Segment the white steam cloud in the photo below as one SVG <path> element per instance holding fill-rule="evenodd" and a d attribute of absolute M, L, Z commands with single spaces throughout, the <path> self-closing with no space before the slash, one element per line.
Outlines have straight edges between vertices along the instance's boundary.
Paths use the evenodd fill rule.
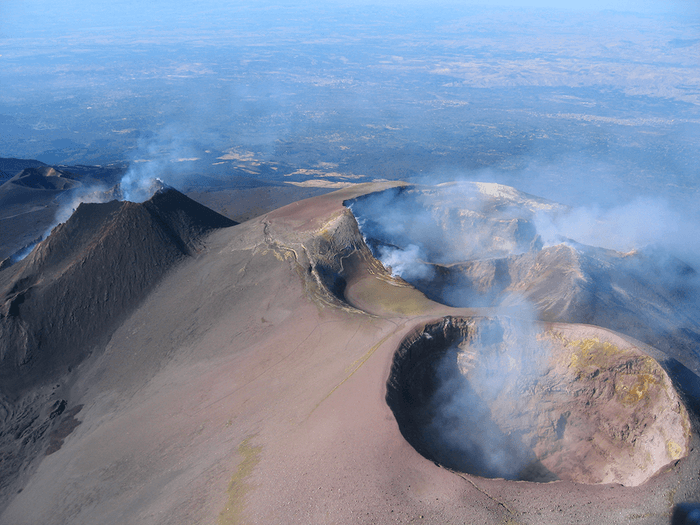
<path fill-rule="evenodd" d="M 442 463 L 459 470 L 488 477 L 546 480 L 549 473 L 539 465 L 535 454 L 525 441 L 524 431 L 535 426 L 535 415 L 528 408 L 523 394 L 533 389 L 546 371 L 551 352 L 546 342 L 536 340 L 534 326 L 525 320 L 513 322 L 486 321 L 477 326 L 475 335 L 447 350 L 435 369 L 442 381 L 431 400 L 431 410 L 435 415 L 424 430 L 424 438 Z"/>
<path fill-rule="evenodd" d="M 53 222 L 35 243 L 10 256 L 13 263 L 24 259 L 40 241 L 48 237 L 53 229 L 60 224 L 66 222 L 81 203 L 99 203 L 117 200 L 136 202 L 144 202 L 165 185 L 179 185 L 196 176 L 188 165 L 189 161 L 198 160 L 191 145 L 192 141 L 188 134 L 173 126 L 165 127 L 156 137 L 142 141 L 133 156 L 129 167 L 116 187 L 110 188 L 100 184 L 76 187 L 63 195 Z"/>
<path fill-rule="evenodd" d="M 119 187 L 123 200 L 134 202 L 142 202 L 150 198 L 157 187 L 156 180 L 171 186 L 177 186 L 185 182 L 193 176 L 189 165 L 191 161 L 198 160 L 196 149 L 192 146 L 194 142 L 188 133 L 174 126 L 168 126 L 163 129 L 154 137 L 142 140 L 133 156 L 129 168 L 119 183 Z"/>
<path fill-rule="evenodd" d="M 534 248 L 548 247 L 570 242 L 625 253 L 650 247 L 661 249 L 691 265 L 700 264 L 700 240 L 695 232 L 700 219 L 697 211 L 673 204 L 660 197 L 639 196 L 626 202 L 622 197 L 618 206 L 603 207 L 594 205 L 575 207 L 566 206 L 517 191 L 512 188 L 493 183 L 457 182 L 430 187 L 420 186 L 407 189 L 390 190 L 355 200 L 348 205 L 357 218 L 363 235 L 379 260 L 395 274 L 410 282 L 434 277 L 434 270 L 430 264 L 453 265 L 471 261 L 484 261 L 524 254 Z"/>
<path fill-rule="evenodd" d="M 436 460 L 455 469 L 491 477 L 548 480 L 553 476 L 535 457 L 523 429 L 532 428 L 528 396 L 546 369 L 549 349 L 535 338 L 533 321 L 557 314 L 575 304 L 565 315 L 569 322 L 588 322 L 624 332 L 637 329 L 643 332 L 627 334 L 642 339 L 652 333 L 654 343 L 676 332 L 700 339 L 700 311 L 696 273 L 692 266 L 700 261 L 696 231 L 697 215 L 669 204 L 661 198 L 636 197 L 612 206 L 568 207 L 494 183 L 457 182 L 430 186 L 410 186 L 367 195 L 348 203 L 371 250 L 384 265 L 435 300 L 454 306 L 492 306 L 511 319 L 503 335 L 484 331 L 467 346 L 450 348 L 435 370 L 440 381 L 431 401 L 431 418 L 425 426 L 423 438 L 437 454 Z M 610 318 L 591 317 L 608 313 Z M 624 312 L 618 319 L 616 309 Z M 680 360 L 684 356 L 668 354 Z"/>
<path fill-rule="evenodd" d="M 105 202 L 105 193 L 108 188 L 102 185 L 94 185 L 86 187 L 78 187 L 69 194 L 67 199 L 64 199 L 55 216 L 55 223 L 45 232 L 44 237 L 48 236 L 56 225 L 66 222 L 81 203 L 98 203 Z"/>
<path fill-rule="evenodd" d="M 673 209 L 664 200 L 645 197 L 608 209 L 595 207 L 570 209 L 563 213 L 555 214 L 541 212 L 534 215 L 534 224 L 546 247 L 557 244 L 564 239 L 573 239 L 582 244 L 625 252 L 651 245 L 661 245 L 690 248 L 695 243 L 694 236 L 689 238 L 683 230 L 687 220 L 678 209 Z"/>
<path fill-rule="evenodd" d="M 377 257 L 385 266 L 390 267 L 393 274 L 410 282 L 434 277 L 434 264 L 451 265 L 465 261 L 504 257 L 527 252 L 538 239 L 532 221 L 534 213 L 564 211 L 565 207 L 516 192 L 502 185 L 464 182 L 444 184 L 433 187 L 398 188 L 359 198 L 347 204 L 356 217 L 364 238 Z M 501 198 L 499 206 L 494 207 L 490 197 Z"/>
<path fill-rule="evenodd" d="M 385 266 L 391 269 L 392 275 L 399 276 L 408 281 L 431 278 L 434 273 L 433 267 L 424 263 L 424 255 L 420 247 L 414 244 L 410 244 L 404 248 L 400 248 L 387 246 L 379 246 L 380 259 Z"/>
<path fill-rule="evenodd" d="M 56 226 L 67 221 L 80 204 L 84 202 L 86 203 L 105 202 L 105 192 L 107 188 L 101 185 L 92 185 L 88 186 L 80 186 L 69 191 L 63 197 L 57 210 L 52 223 L 35 242 L 15 253 L 11 255 L 10 260 L 15 263 L 23 259 L 29 255 L 37 244 L 48 237 Z"/>

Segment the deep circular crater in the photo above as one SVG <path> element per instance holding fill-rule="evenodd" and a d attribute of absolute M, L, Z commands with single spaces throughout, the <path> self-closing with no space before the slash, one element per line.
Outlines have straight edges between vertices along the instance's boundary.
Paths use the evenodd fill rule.
<path fill-rule="evenodd" d="M 584 483 L 618 483 L 632 487 L 644 482 L 669 463 L 688 455 L 690 428 L 687 412 L 664 369 L 651 357 L 612 332 L 585 325 L 545 325 L 506 318 L 460 318 L 446 317 L 415 329 L 396 350 L 387 387 L 387 401 L 396 418 L 403 436 L 423 456 L 449 469 L 479 476 L 545 482 L 560 479 Z"/>

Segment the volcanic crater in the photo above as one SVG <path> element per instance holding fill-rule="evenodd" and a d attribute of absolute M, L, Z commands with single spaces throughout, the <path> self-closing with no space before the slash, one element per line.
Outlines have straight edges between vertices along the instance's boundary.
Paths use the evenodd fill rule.
<path fill-rule="evenodd" d="M 427 188 L 406 186 L 366 195 L 344 203 L 355 215 L 365 242 L 399 286 L 405 280 L 436 302 L 455 307 L 455 314 L 420 325 L 396 349 L 385 397 L 406 440 L 423 456 L 451 470 L 483 477 L 544 482 L 563 480 L 586 484 L 616 483 L 636 487 L 690 452 L 691 422 L 680 395 L 659 360 L 672 369 L 668 346 L 680 348 L 675 336 L 660 352 L 627 336 L 638 337 L 649 344 L 658 343 L 659 321 L 650 320 L 631 298 L 635 293 L 653 303 L 666 304 L 669 292 L 654 284 L 654 276 L 673 271 L 655 267 L 649 255 L 622 254 L 561 239 L 557 245 L 545 247 L 535 226 L 537 214 L 566 214 L 567 208 L 497 184 L 463 183 Z M 601 316 L 603 302 L 617 305 Z M 621 289 L 630 290 L 622 297 L 613 296 Z"/>
<path fill-rule="evenodd" d="M 591 326 L 529 324 L 506 317 L 480 318 L 445 317 L 420 327 L 404 339 L 394 356 L 386 396 L 404 437 L 423 456 L 449 469 L 479 476 L 545 482 L 560 479 L 588 484 L 615 483 L 633 487 L 641 484 L 671 462 L 688 455 L 691 425 L 685 408 L 665 371 L 654 359 L 614 333 Z"/>

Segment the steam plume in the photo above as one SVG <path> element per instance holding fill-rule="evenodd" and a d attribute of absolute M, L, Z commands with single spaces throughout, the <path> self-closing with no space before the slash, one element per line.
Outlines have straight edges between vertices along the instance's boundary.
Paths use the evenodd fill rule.
<path fill-rule="evenodd" d="M 496 322 L 482 324 L 470 341 L 455 345 L 447 351 L 435 369 L 441 381 L 431 401 L 434 416 L 426 428 L 424 437 L 441 456 L 438 460 L 459 470 L 489 477 L 500 477 L 508 479 L 520 479 L 529 475 L 525 471 L 537 463 L 536 455 L 523 441 L 522 430 L 513 430 L 533 427 L 534 414 L 526 409 L 523 395 L 535 387 L 546 366 L 550 351 L 545 343 L 537 341 L 533 327 L 527 320 L 521 320 L 505 326 Z M 541 472 L 535 475 L 540 482 L 547 475 Z"/>
<path fill-rule="evenodd" d="M 626 308 L 627 319 L 659 335 L 673 328 L 700 341 L 700 305 L 696 270 L 680 258 L 697 264 L 699 251 L 692 221 L 684 220 L 683 214 L 660 198 L 636 197 L 612 206 L 568 207 L 493 183 L 486 184 L 462 181 L 431 186 L 410 186 L 365 196 L 348 203 L 373 254 L 396 275 L 411 283 L 432 298 L 454 306 L 491 306 L 502 309 L 502 315 L 516 316 L 505 332 L 483 330 L 466 347 L 450 347 L 435 369 L 438 386 L 431 399 L 431 414 L 422 438 L 439 453 L 438 461 L 463 471 L 513 479 L 552 479 L 528 445 L 529 437 L 510 429 L 534 427 L 527 404 L 528 392 L 537 385 L 551 351 L 534 337 L 533 321 L 540 319 L 550 299 L 570 303 L 574 297 L 581 302 L 580 310 L 572 308 L 564 321 L 597 323 L 642 339 L 628 323 L 619 328 L 613 319 L 591 322 L 587 316 L 595 315 L 595 302 L 608 301 L 609 315 L 614 317 L 616 308 Z M 542 285 L 537 308 L 524 294 Z M 562 276 L 539 281 L 537 276 L 553 270 L 563 271 Z"/>

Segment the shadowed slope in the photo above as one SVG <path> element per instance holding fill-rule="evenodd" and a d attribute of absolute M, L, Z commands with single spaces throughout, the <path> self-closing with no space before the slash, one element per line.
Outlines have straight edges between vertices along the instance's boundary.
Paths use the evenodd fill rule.
<path fill-rule="evenodd" d="M 55 228 L 49 238 L 39 244 L 26 259 L 0 274 L 0 393 L 15 397 L 38 382 L 48 382 L 73 368 L 88 354 L 92 345 L 106 340 L 114 326 L 145 296 L 163 274 L 183 257 L 200 250 L 200 238 L 212 229 L 234 225 L 232 221 L 198 204 L 173 189 L 158 193 L 143 204 L 113 201 L 105 204 L 81 204 L 69 220 Z"/>
<path fill-rule="evenodd" d="M 42 205 L 47 198 L 52 198 L 60 192 L 80 186 L 80 182 L 71 178 L 65 173 L 47 166 L 27 168 L 0 185 L 0 202 L 3 208 L 27 204 Z"/>
<path fill-rule="evenodd" d="M 25 169 L 19 174 L 8 181 L 10 185 L 22 186 L 27 188 L 53 190 L 63 190 L 72 188 L 80 184 L 80 183 L 68 177 L 63 173 L 51 167 L 40 167 L 36 168 L 29 168 Z"/>
<path fill-rule="evenodd" d="M 81 204 L 67 222 L 61 224 L 23 260 L 0 273 L 0 493 L 3 497 L 30 474 L 35 457 L 55 452 L 62 447 L 63 440 L 80 422 L 74 417 L 81 411 L 82 403 L 70 403 L 70 396 L 63 386 L 66 375 L 97 349 L 98 354 L 114 330 L 142 301 L 168 271 L 182 259 L 203 251 L 202 237 L 214 229 L 236 224 L 170 188 L 157 193 L 147 202 L 140 204 L 116 201 L 99 204 Z"/>
<path fill-rule="evenodd" d="M 27 167 L 4 182 L 0 180 L 0 261 L 20 250 L 24 250 L 40 240 L 42 235 L 54 222 L 61 197 L 70 194 L 73 190 L 84 186 L 81 182 L 72 178 L 70 174 L 39 164 L 33 167 Z M 38 161 L 22 161 L 17 164 L 9 163 L 10 167 L 24 166 Z"/>
<path fill-rule="evenodd" d="M 28 159 L 4 158 L 0 158 L 0 182 L 11 178 L 24 169 L 41 167 L 45 166 L 44 162 Z"/>

